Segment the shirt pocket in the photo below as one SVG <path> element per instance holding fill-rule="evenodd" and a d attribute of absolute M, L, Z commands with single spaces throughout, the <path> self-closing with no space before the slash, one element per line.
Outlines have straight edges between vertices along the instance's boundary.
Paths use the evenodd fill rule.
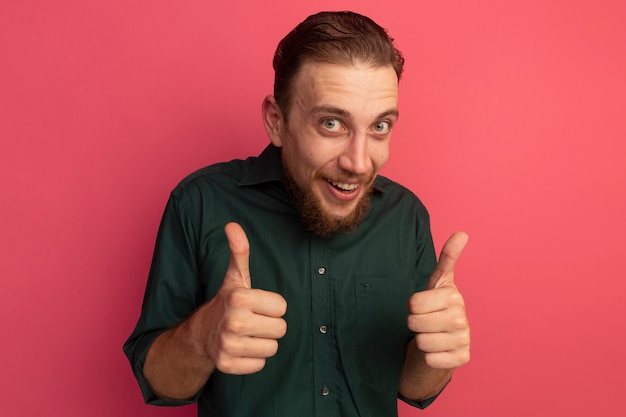
<path fill-rule="evenodd" d="M 377 277 L 355 277 L 357 355 L 359 359 L 359 367 L 361 378 L 373 387 L 390 389 L 390 383 L 397 387 L 404 359 L 407 344 L 413 333 L 407 328 L 408 300 L 414 291 L 415 285 L 411 279 L 393 279 Z"/>

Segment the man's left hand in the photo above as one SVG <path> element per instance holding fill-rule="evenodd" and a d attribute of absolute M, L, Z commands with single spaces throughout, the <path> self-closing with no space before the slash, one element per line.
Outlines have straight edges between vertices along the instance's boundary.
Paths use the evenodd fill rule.
<path fill-rule="evenodd" d="M 414 294 L 409 300 L 409 308 L 408 325 L 409 329 L 416 333 L 415 341 L 419 350 L 423 352 L 426 364 L 433 368 L 444 369 L 452 369 L 465 364 L 469 361 L 470 353 L 470 330 L 463 297 L 455 284 L 454 271 L 456 263 L 468 241 L 469 237 L 463 232 L 457 232 L 448 239 L 443 248 L 438 263 L 431 277 L 426 290 Z"/>

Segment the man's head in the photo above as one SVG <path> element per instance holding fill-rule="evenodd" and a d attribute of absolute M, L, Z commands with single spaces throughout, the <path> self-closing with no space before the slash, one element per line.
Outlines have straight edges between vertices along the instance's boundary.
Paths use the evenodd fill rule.
<path fill-rule="evenodd" d="M 341 12 L 322 12 L 309 16 L 280 41 L 274 55 L 273 66 L 275 72 L 274 89 L 274 96 L 284 115 L 287 119 L 293 90 L 292 82 L 303 64 L 307 62 L 338 64 L 349 64 L 362 63 L 374 66 L 392 66 L 399 80 L 403 71 L 404 59 L 401 52 L 394 47 L 393 40 L 388 34 L 386 30 L 367 17 L 353 12 L 343 11 Z"/>
<path fill-rule="evenodd" d="M 385 31 L 368 18 L 348 12 L 323 13 L 309 17 L 281 41 L 274 59 L 277 83 L 275 90 L 279 96 L 267 96 L 263 104 L 263 114 L 266 130 L 273 144 L 281 149 L 285 179 L 306 226 L 318 236 L 331 236 L 352 231 L 363 221 L 368 210 L 372 185 L 377 174 L 388 158 L 391 130 L 398 117 L 397 102 L 399 77 L 402 71 L 403 60 Z"/>

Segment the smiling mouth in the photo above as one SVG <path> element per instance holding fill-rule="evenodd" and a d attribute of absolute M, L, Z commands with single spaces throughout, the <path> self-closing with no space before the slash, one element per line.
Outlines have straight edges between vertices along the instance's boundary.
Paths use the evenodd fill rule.
<path fill-rule="evenodd" d="M 356 183 L 357 184 L 351 184 L 347 183 L 337 182 L 327 179 L 324 179 L 335 188 L 340 191 L 346 193 L 352 192 L 358 188 L 360 184 Z"/>

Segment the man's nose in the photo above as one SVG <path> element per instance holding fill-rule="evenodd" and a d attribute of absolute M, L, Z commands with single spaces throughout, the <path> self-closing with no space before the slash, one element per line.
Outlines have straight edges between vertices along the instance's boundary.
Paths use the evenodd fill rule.
<path fill-rule="evenodd" d="M 368 139 L 366 134 L 357 132 L 352 137 L 347 143 L 345 148 L 339 159 L 339 167 L 344 170 L 356 174 L 361 175 L 370 171 L 372 166 L 368 151 Z"/>

